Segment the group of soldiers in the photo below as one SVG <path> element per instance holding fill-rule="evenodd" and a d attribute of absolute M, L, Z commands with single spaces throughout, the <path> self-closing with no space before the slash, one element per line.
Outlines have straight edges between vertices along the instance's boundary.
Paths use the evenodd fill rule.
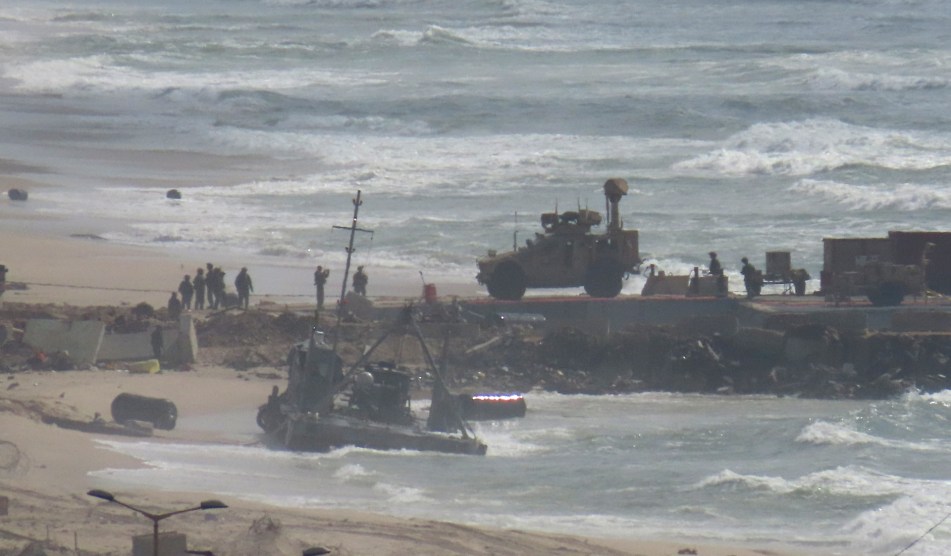
<path fill-rule="evenodd" d="M 203 310 L 207 307 L 214 310 L 225 305 L 225 272 L 218 266 L 208 262 L 205 269 L 198 267 L 193 278 L 189 275 L 185 275 L 179 285 L 177 291 L 171 293 L 167 307 L 170 319 L 175 320 L 181 315 L 182 311 Z M 251 277 L 246 267 L 242 267 L 235 279 L 234 284 L 237 294 L 237 306 L 246 310 L 249 306 L 250 294 L 254 291 Z M 325 287 L 330 274 L 329 270 L 319 265 L 314 273 L 318 309 L 323 309 Z M 363 266 L 359 266 L 352 278 L 352 288 L 355 293 L 363 296 L 367 295 L 368 276 Z"/>
<path fill-rule="evenodd" d="M 316 290 L 317 305 L 318 309 L 322 309 L 324 304 L 324 294 L 325 288 L 330 272 L 331 271 L 319 265 L 315 271 L 314 276 L 314 283 Z M 368 276 L 363 266 L 358 266 L 357 270 L 354 274 L 352 280 L 352 288 L 355 293 L 363 296 L 367 295 Z"/>
<path fill-rule="evenodd" d="M 205 310 L 207 301 L 207 308 L 215 310 L 225 305 L 226 291 L 225 273 L 220 266 L 216 266 L 211 263 L 206 263 L 206 268 L 197 268 L 193 279 L 190 275 L 185 275 L 179 285 L 177 291 L 172 293 L 168 303 L 169 319 L 176 320 L 183 310 Z M 253 291 L 253 283 L 246 267 L 242 267 L 234 282 L 239 307 L 245 309 L 249 306 L 250 295 Z"/>
<path fill-rule="evenodd" d="M 763 283 L 762 275 L 749 261 L 745 256 L 740 259 L 743 264 L 740 271 L 744 278 L 744 284 L 747 294 L 747 298 L 751 299 L 760 294 Z M 726 281 L 724 277 L 723 267 L 717 257 L 717 253 L 712 251 L 708 253 L 710 258 L 709 269 L 709 274 L 717 277 L 718 292 L 726 296 Z"/>

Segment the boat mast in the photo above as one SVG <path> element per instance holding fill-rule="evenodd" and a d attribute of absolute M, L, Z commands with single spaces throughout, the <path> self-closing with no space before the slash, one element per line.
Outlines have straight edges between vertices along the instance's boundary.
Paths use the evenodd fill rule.
<path fill-rule="evenodd" d="M 361 229 L 357 227 L 359 209 L 362 204 L 361 195 L 361 190 L 358 190 L 356 196 L 352 201 L 354 209 L 351 225 L 349 227 L 337 226 L 333 226 L 333 229 L 344 229 L 350 231 L 348 246 L 346 248 L 347 255 L 346 262 L 341 288 L 341 292 L 337 308 L 334 340 L 333 345 L 333 352 L 337 353 L 338 342 L 341 335 L 340 328 L 343 315 L 349 272 L 351 264 L 352 255 L 355 250 L 354 245 L 355 235 L 357 231 L 373 234 L 372 230 Z"/>

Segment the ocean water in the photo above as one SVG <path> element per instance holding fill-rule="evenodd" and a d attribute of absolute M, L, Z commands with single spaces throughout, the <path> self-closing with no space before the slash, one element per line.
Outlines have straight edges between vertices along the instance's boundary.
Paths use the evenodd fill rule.
<path fill-rule="evenodd" d="M 525 419 L 474 423 L 476 432 L 490 445 L 487 457 L 345 449 L 325 454 L 282 452 L 255 446 L 254 412 L 203 418 L 182 417 L 177 426 L 187 430 L 225 430 L 245 444 L 200 446 L 119 440 L 102 441 L 103 447 L 141 458 L 149 467 L 133 470 L 105 469 L 92 475 L 109 489 L 142 488 L 213 491 L 223 498 L 241 498 L 287 507 L 342 508 L 479 525 L 618 538 L 679 538 L 701 542 L 746 544 L 807 554 L 896 555 L 951 512 L 951 479 L 949 475 L 951 392 L 929 395 L 908 394 L 899 400 L 866 402 L 660 394 L 613 396 L 570 396 L 530 392 L 526 397 L 529 409 Z M 910 555 L 945 555 L 951 550 L 951 523 L 945 522 L 904 553 Z"/>
<path fill-rule="evenodd" d="M 670 273 L 685 273 L 716 249 L 728 272 L 737 273 L 742 255 L 763 266 L 766 251 L 789 250 L 794 264 L 819 277 L 823 237 L 882 237 L 890 230 L 945 230 L 951 211 L 951 93 L 951 26 L 945 2 L 924 0 L 675 0 L 661 1 L 577 0 L 294 0 L 122 1 L 5 0 L 0 8 L 0 154 L 5 168 L 44 183 L 27 204 L 0 203 L 0 216 L 9 211 L 86 218 L 72 229 L 97 233 L 114 242 L 233 254 L 258 266 L 341 267 L 346 236 L 331 226 L 349 224 L 356 189 L 364 196 L 360 225 L 375 233 L 358 235 L 357 262 L 372 268 L 420 270 L 429 275 L 473 282 L 476 258 L 490 249 L 505 249 L 538 231 L 540 212 L 583 206 L 603 210 L 602 184 L 608 177 L 624 177 L 632 186 L 620 209 L 626 227 L 640 229 L 642 255 Z M 173 186 L 185 195 L 179 203 L 164 197 Z"/>
<path fill-rule="evenodd" d="M 685 273 L 716 249 L 728 272 L 736 275 L 742 255 L 763 266 L 766 251 L 789 250 L 794 264 L 819 277 L 823 237 L 882 237 L 890 230 L 947 230 L 951 209 L 951 21 L 945 2 L 933 0 L 204 0 L 3 0 L 0 13 L 0 173 L 35 181 L 27 204 L 0 199 L 0 227 L 12 216 L 64 222 L 69 233 L 95 233 L 115 243 L 158 246 L 173 252 L 208 252 L 208 260 L 246 260 L 251 269 L 341 267 L 346 236 L 331 226 L 349 224 L 356 190 L 363 192 L 360 225 L 375 232 L 358 235 L 356 263 L 375 269 L 426 273 L 427 279 L 473 281 L 476 257 L 537 232 L 539 212 L 583 206 L 603 210 L 601 186 L 608 177 L 624 177 L 632 186 L 620 209 L 626 227 L 639 229 L 642 255 L 670 273 Z M 948 513 L 948 399 L 943 395 L 873 403 L 672 397 L 570 398 L 532 396 L 530 418 L 483 429 L 492 450 L 485 460 L 414 454 L 395 455 L 350 451 L 317 457 L 213 446 L 201 451 L 145 443 L 122 446 L 159 466 L 151 471 L 118 474 L 117 480 L 157 484 L 156 474 L 201 478 L 229 496 L 272 496 L 276 502 L 326 506 L 349 504 L 387 512 L 447 516 L 465 521 L 609 534 L 685 535 L 728 540 L 789 540 L 848 552 L 892 553 Z M 948 553 L 947 523 L 909 554 Z M 266 490 L 255 491 L 270 464 L 281 466 Z M 181 202 L 164 198 L 170 187 L 183 191 Z M 240 426 L 254 429 L 252 410 Z"/>

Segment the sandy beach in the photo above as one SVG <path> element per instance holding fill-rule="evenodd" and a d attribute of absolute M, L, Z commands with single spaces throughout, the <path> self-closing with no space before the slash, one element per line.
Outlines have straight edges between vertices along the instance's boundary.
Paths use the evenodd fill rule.
<path fill-rule="evenodd" d="M 87 420 L 97 413 L 108 416 L 110 401 L 120 392 L 144 393 L 151 396 L 174 398 L 181 417 L 211 414 L 257 406 L 276 381 L 273 375 L 237 373 L 232 369 L 199 365 L 193 371 L 137 375 L 118 370 L 14 373 L 0 377 L 0 495 L 9 498 L 8 515 L 0 516 L 0 554 L 18 554 L 30 541 L 42 541 L 50 554 L 129 554 L 132 536 L 151 533 L 151 522 L 127 509 L 86 495 L 87 490 L 107 487 L 89 473 L 104 469 L 141 466 L 138 460 L 112 452 L 100 441 L 104 436 L 62 429 L 38 421 L 40 413 L 52 411 Z M 170 518 L 161 528 L 186 533 L 190 549 L 210 550 L 219 555 L 294 555 L 311 546 L 323 546 L 340 555 L 432 554 L 530 554 L 653 555 L 697 554 L 705 556 L 771 554 L 778 552 L 750 547 L 703 545 L 675 539 L 597 539 L 509 530 L 497 530 L 336 510 L 296 510 L 273 507 L 202 492 L 122 491 L 113 492 L 119 498 L 155 512 L 186 508 L 205 498 L 220 498 L 230 507 Z M 63 223 L 19 217 L 6 200 L 0 206 L 4 241 L 0 259 L 10 270 L 6 280 L 28 284 L 28 289 L 7 291 L 0 299 L 4 303 L 43 303 L 85 306 L 149 303 L 162 307 L 184 271 L 204 264 L 201 256 L 182 260 L 163 251 L 114 245 L 84 234 L 95 234 L 95 229 L 70 229 Z M 377 295 L 419 296 L 419 276 L 376 276 L 374 284 Z M 157 430 L 150 442 L 236 442 L 224 433 Z M 448 284 L 442 291 L 464 295 L 476 289 L 474 285 Z M 280 276 L 283 272 L 258 268 L 257 276 Z M 217 261 L 236 274 L 238 261 Z M 309 295 L 310 284 L 301 286 L 301 297 Z M 255 296 L 253 305 L 268 297 Z"/>

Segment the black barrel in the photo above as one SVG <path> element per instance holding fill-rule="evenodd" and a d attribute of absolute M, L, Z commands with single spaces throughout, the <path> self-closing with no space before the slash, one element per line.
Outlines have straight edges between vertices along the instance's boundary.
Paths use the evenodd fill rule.
<path fill-rule="evenodd" d="M 170 430 L 174 429 L 177 418 L 177 408 L 174 403 L 168 400 L 127 393 L 123 393 L 116 396 L 111 405 L 111 412 L 113 420 L 120 423 L 131 420 L 151 422 L 155 428 Z"/>

